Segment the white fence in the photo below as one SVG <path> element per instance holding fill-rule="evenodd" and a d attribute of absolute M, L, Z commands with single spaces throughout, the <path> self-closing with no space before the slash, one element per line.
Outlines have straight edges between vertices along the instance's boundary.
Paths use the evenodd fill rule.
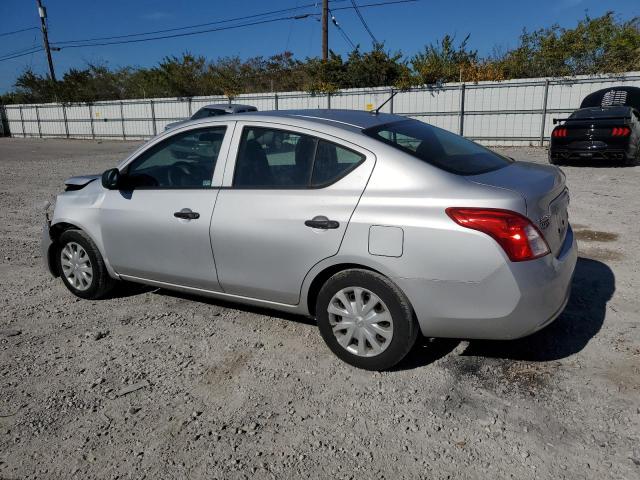
<path fill-rule="evenodd" d="M 596 77 L 546 78 L 497 82 L 455 83 L 427 86 L 400 92 L 381 110 L 415 118 L 490 145 L 543 145 L 548 140 L 552 127 L 552 118 L 564 116 L 579 107 L 581 100 L 593 91 L 615 85 L 640 86 L 640 72 L 630 72 L 625 74 Z M 187 117 L 205 104 L 229 102 L 225 96 L 149 99 L 97 102 L 86 104 L 7 105 L 3 107 L 4 125 L 10 135 L 19 137 L 108 138 L 133 139 L 149 138 L 163 131 L 166 124 Z M 369 110 L 383 103 L 394 90 L 389 87 L 362 89 L 349 89 L 330 94 L 313 94 L 302 92 L 251 94 L 238 96 L 232 101 L 254 105 L 260 110 L 274 110 L 316 108 L 351 109 Z"/>

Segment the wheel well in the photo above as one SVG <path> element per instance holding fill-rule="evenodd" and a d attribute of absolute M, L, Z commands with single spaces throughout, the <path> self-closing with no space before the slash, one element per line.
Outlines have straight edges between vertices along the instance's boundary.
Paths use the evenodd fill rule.
<path fill-rule="evenodd" d="M 80 230 L 80 228 L 75 225 L 69 223 L 61 222 L 50 226 L 49 232 L 52 243 L 47 253 L 48 258 L 47 259 L 50 271 L 55 275 L 53 276 L 59 276 L 57 265 L 53 253 L 58 244 L 58 241 L 63 232 L 70 230 Z"/>
<path fill-rule="evenodd" d="M 308 310 L 311 316 L 315 316 L 316 299 L 322 287 L 329 278 L 342 271 L 350 269 L 360 269 L 367 270 L 382 274 L 375 269 L 359 264 L 343 263 L 345 264 L 338 264 L 330 266 L 318 273 L 311 283 L 307 296 L 307 304 Z"/>
<path fill-rule="evenodd" d="M 64 231 L 75 229 L 76 231 L 81 229 L 75 225 L 69 223 L 61 222 L 55 224 L 50 227 L 50 232 L 51 238 L 55 243 Z"/>

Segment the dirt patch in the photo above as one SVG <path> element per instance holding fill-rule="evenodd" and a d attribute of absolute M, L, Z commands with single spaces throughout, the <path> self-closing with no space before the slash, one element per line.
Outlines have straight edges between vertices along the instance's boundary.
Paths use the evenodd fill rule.
<path fill-rule="evenodd" d="M 581 256 L 592 259 L 606 262 L 607 261 L 618 261 L 623 259 L 624 255 L 620 251 L 596 247 L 590 246 L 586 247 L 580 248 L 580 252 Z"/>
<path fill-rule="evenodd" d="M 609 232 L 599 231 L 587 229 L 581 229 L 579 230 L 574 230 L 574 233 L 578 241 L 593 242 L 611 242 L 617 240 L 620 234 Z"/>

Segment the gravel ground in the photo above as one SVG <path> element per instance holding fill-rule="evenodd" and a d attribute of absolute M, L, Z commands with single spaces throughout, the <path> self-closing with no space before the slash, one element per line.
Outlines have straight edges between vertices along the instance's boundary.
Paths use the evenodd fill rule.
<path fill-rule="evenodd" d="M 511 342 L 422 340 L 395 372 L 379 373 L 360 371 L 341 363 L 326 349 L 312 320 L 129 285 L 115 299 L 81 302 L 44 271 L 38 247 L 42 218 L 39 204 L 61 189 L 63 180 L 74 174 L 101 172 L 138 146 L 131 142 L 0 139 L 0 479 L 50 478 L 357 478 L 418 479 L 473 478 L 640 479 L 640 257 L 639 188 L 640 167 L 565 167 L 572 196 L 570 215 L 579 239 L 580 253 L 571 300 L 564 314 L 555 323 L 529 338 Z M 544 149 L 506 149 L 515 158 L 545 162 Z"/>

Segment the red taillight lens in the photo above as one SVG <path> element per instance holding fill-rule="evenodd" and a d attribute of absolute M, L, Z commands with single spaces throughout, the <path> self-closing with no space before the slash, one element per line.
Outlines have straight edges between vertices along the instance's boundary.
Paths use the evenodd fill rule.
<path fill-rule="evenodd" d="M 563 137 L 567 137 L 568 133 L 567 129 L 563 127 L 557 127 L 559 128 L 555 128 L 552 132 L 552 137 L 556 138 Z"/>
<path fill-rule="evenodd" d="M 624 137 L 629 135 L 631 130 L 627 127 L 614 127 L 612 131 L 612 136 L 619 137 Z"/>
<path fill-rule="evenodd" d="M 515 212 L 497 209 L 465 208 L 450 207 L 446 209 L 447 215 L 460 225 L 464 227 L 482 232 L 494 238 L 503 249 L 511 261 L 518 262 L 542 257 L 550 252 L 549 248 L 542 235 L 529 219 Z"/>

